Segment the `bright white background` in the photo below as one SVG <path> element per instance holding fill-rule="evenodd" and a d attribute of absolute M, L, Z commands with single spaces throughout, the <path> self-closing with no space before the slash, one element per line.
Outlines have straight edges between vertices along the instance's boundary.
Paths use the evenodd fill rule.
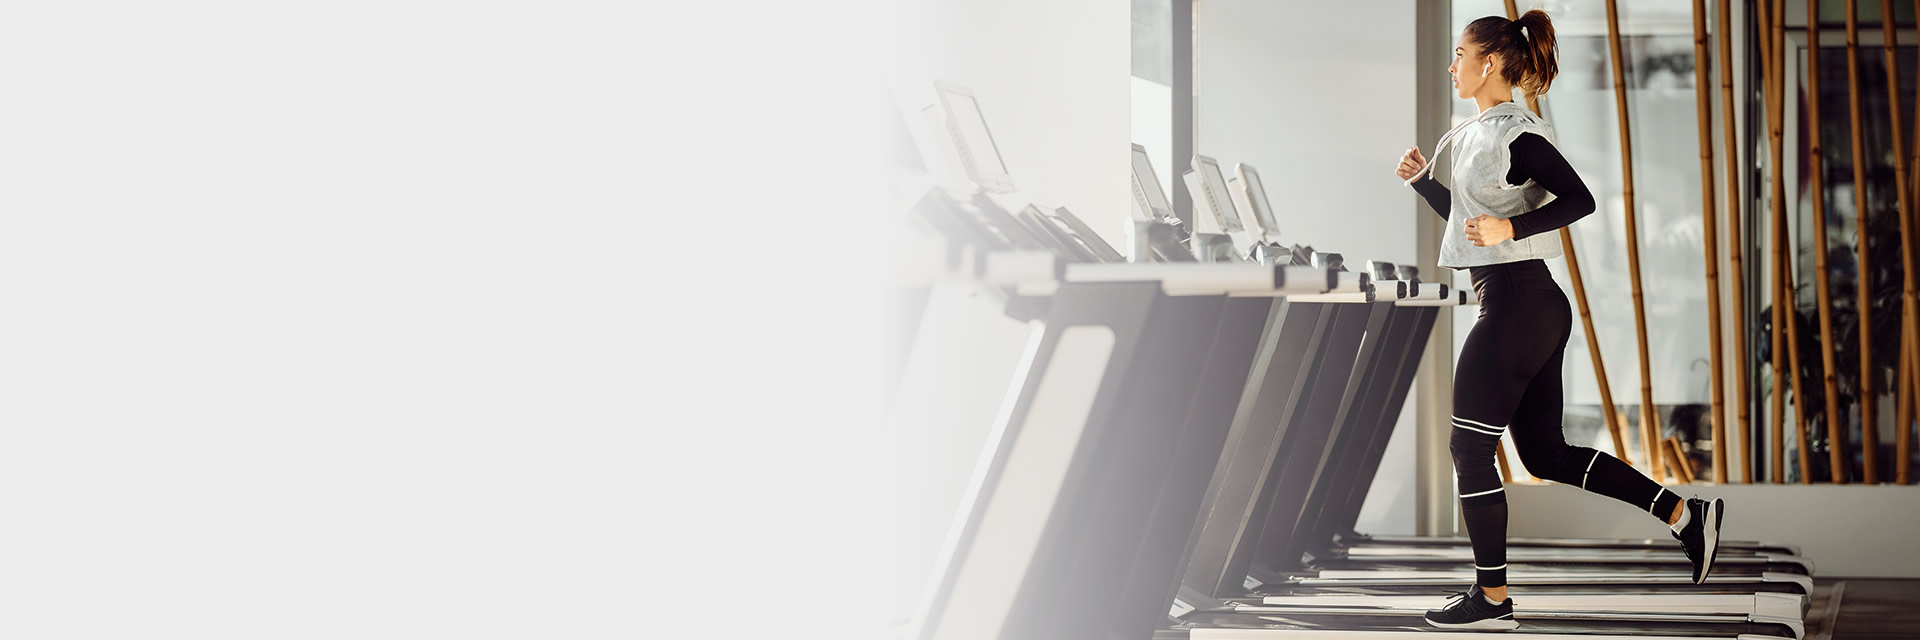
<path fill-rule="evenodd" d="M 1415 138 L 1415 92 L 1414 5 L 1406 0 L 1374 0 L 1363 3 L 1293 3 L 1258 0 L 1206 0 L 1195 7 L 1197 153 L 1212 156 L 1228 168 L 1242 161 L 1257 168 L 1277 215 L 1284 241 L 1342 253 L 1353 270 L 1371 259 L 1406 264 L 1415 262 L 1415 213 L 1406 206 L 1417 195 L 1392 173 L 1403 153 L 1417 144 L 1429 153 L 1434 142 Z M 1421 274 L 1431 282 L 1441 274 Z M 1356 28 L 1362 15 L 1367 28 Z"/>
<path fill-rule="evenodd" d="M 756 2 L 709 7 L 684 3 L 351 1 L 292 5 L 194 0 L 173 3 L 73 2 L 11 5 L 0 30 L 0 638 L 621 638 L 680 635 L 720 620 L 782 620 L 793 638 L 806 605 L 748 596 L 780 583 L 845 594 L 875 570 L 861 559 L 859 481 L 871 388 L 858 277 L 867 277 L 857 217 L 873 210 L 854 163 L 870 156 L 852 96 L 867 6 Z"/>

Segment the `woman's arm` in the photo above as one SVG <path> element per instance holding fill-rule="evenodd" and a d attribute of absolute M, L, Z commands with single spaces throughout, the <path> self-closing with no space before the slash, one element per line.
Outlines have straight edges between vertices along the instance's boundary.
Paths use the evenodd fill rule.
<path fill-rule="evenodd" d="M 1450 211 L 1450 190 L 1432 177 L 1430 172 L 1411 185 L 1427 202 L 1434 211 L 1444 220 L 1448 219 Z"/>
<path fill-rule="evenodd" d="M 1512 162 L 1507 178 L 1509 184 L 1522 184 L 1530 178 L 1556 196 L 1554 200 L 1530 212 L 1506 219 L 1511 223 L 1515 240 L 1565 227 L 1595 210 L 1595 199 L 1570 165 L 1552 144 L 1537 134 L 1524 132 L 1510 144 Z"/>

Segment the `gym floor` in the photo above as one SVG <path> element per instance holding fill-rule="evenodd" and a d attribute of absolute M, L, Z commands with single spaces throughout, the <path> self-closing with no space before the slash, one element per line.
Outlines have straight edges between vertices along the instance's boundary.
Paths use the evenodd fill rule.
<path fill-rule="evenodd" d="M 1806 618 L 1806 639 L 1811 640 L 1879 640 L 1920 638 L 1920 611 L 1913 604 L 1920 601 L 1920 580 L 1907 579 L 1851 578 L 1816 579 L 1810 610 Z"/>

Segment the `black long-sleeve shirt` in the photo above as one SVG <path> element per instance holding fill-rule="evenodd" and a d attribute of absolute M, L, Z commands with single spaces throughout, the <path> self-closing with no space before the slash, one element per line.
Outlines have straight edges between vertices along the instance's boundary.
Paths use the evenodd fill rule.
<path fill-rule="evenodd" d="M 1512 224 L 1515 240 L 1567 226 L 1595 210 L 1595 199 L 1567 161 L 1550 142 L 1537 134 L 1521 133 L 1510 145 L 1511 165 L 1506 180 L 1508 184 L 1520 185 L 1530 178 L 1555 196 L 1553 200 L 1530 212 L 1506 219 Z M 1451 202 L 1449 189 L 1433 178 L 1431 172 L 1411 185 L 1443 219 L 1449 218 Z"/>

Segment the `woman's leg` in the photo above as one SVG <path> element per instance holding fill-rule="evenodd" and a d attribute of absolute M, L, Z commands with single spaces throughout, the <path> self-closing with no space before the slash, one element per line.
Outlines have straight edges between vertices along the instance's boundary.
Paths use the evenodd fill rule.
<path fill-rule="evenodd" d="M 1567 445 L 1562 431 L 1563 395 L 1561 370 L 1564 353 L 1563 345 L 1534 378 L 1521 398 L 1511 426 L 1512 438 L 1526 471 L 1536 477 L 1579 487 L 1632 505 L 1660 519 L 1663 524 L 1672 522 L 1682 498 L 1618 459 L 1596 449 Z"/>
<path fill-rule="evenodd" d="M 1496 444 L 1505 431 L 1529 383 L 1554 348 L 1550 341 L 1559 335 L 1528 327 L 1518 308 L 1489 308 L 1469 333 L 1463 345 L 1456 370 L 1450 443 L 1457 479 L 1457 493 L 1475 557 L 1476 583 L 1484 590 L 1506 587 L 1505 554 L 1508 511 L 1502 482 L 1494 464 Z"/>

